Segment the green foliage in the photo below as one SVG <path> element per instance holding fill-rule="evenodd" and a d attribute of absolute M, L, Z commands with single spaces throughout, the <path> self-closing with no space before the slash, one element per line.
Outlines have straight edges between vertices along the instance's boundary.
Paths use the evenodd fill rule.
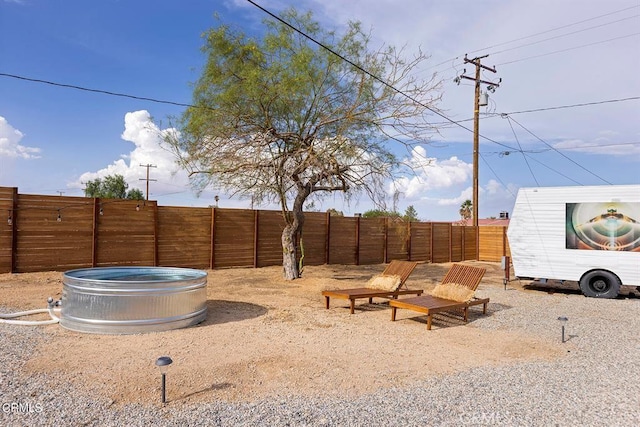
<path fill-rule="evenodd" d="M 144 198 L 142 191 L 138 189 L 133 189 L 127 192 L 128 186 L 122 175 L 117 174 L 104 177 L 104 179 L 97 178 L 86 183 L 85 192 L 85 197 L 102 198 L 134 199 L 139 200 L 145 199 Z"/>
<path fill-rule="evenodd" d="M 357 68 L 278 21 L 265 20 L 265 35 L 260 40 L 223 24 L 204 33 L 206 62 L 202 74 L 193 87 L 194 107 L 188 108 L 177 125 L 181 132 L 167 135 L 167 141 L 192 177 L 195 186 L 204 188 L 210 185 L 253 200 L 257 203 L 277 202 L 284 212 L 301 208 L 309 197 L 321 198 L 335 191 L 351 194 L 363 192 L 378 201 L 386 197 L 382 182 L 396 171 L 400 164 L 389 144 L 390 140 L 406 140 L 405 145 L 425 142 L 433 128 L 421 118 L 434 105 L 433 91 L 439 86 L 432 81 L 422 82 L 408 76 L 426 57 L 420 54 L 410 62 L 404 61 L 394 47 L 369 51 L 369 34 L 364 33 L 358 23 L 351 23 L 342 37 L 314 22 L 310 13 L 300 14 L 292 8 L 283 13 L 283 19 L 341 55 L 353 61 L 369 73 Z M 411 100 L 389 86 L 402 90 L 419 103 Z M 368 73 L 376 74 L 389 85 L 385 85 Z"/>
<path fill-rule="evenodd" d="M 363 213 L 362 217 L 365 218 L 390 217 L 388 218 L 399 218 L 401 217 L 400 213 L 399 213 L 395 211 L 388 211 L 376 209 L 372 210 L 369 210 Z"/>
<path fill-rule="evenodd" d="M 142 190 L 135 188 L 133 188 L 127 192 L 127 196 L 126 197 L 127 199 L 136 200 L 144 200 L 145 198 L 144 194 L 143 194 Z"/>
<path fill-rule="evenodd" d="M 175 126 L 179 131 L 166 134 L 166 140 L 199 189 L 211 186 L 257 203 L 272 202 L 280 205 L 286 225 L 283 232 L 283 246 L 295 245 L 304 222 L 304 206 L 312 199 L 319 199 L 341 191 L 347 197 L 363 192 L 380 205 L 386 197 L 384 181 L 399 170 L 400 164 L 389 141 L 396 141 L 408 147 L 426 141 L 435 128 L 423 118 L 434 109 L 439 82 L 419 80 L 413 76 L 427 57 L 420 52 L 407 62 L 394 47 L 387 47 L 374 51 L 369 49 L 369 35 L 363 32 L 359 23 L 349 23 L 343 36 L 327 30 L 312 18 L 311 13 L 301 14 L 290 8 L 282 14 L 283 20 L 359 66 L 354 66 L 277 20 L 265 20 L 265 35 L 260 39 L 248 36 L 240 30 L 222 24 L 205 32 L 203 50 L 206 60 L 201 76 L 194 84 L 193 107 L 188 108 Z M 285 258 L 296 253 L 296 247 L 287 247 L 282 249 Z M 285 272 L 294 262 L 283 260 Z"/>
<path fill-rule="evenodd" d="M 377 209 L 371 210 L 366 211 L 362 216 L 365 218 L 388 217 L 394 219 L 410 222 L 414 221 L 418 221 L 417 211 L 411 204 L 405 211 L 404 215 L 402 215 L 396 211 L 389 211 Z"/>
<path fill-rule="evenodd" d="M 411 206 L 408 206 L 403 217 L 405 221 L 413 222 L 418 221 L 418 215 L 416 210 L 413 205 L 409 205 Z"/>

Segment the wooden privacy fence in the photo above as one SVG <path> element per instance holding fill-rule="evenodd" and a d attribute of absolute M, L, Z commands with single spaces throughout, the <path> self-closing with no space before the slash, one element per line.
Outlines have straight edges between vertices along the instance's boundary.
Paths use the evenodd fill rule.
<path fill-rule="evenodd" d="M 160 206 L 154 201 L 142 201 L 19 194 L 16 188 L 0 187 L 0 212 L 6 213 L 6 225 L 0 225 L 0 272 L 27 272 L 121 265 L 137 266 L 148 265 L 200 268 L 257 267 L 282 264 L 281 234 L 284 224 L 280 211 Z M 504 227 L 480 227 L 478 251 L 475 228 L 447 223 L 399 222 L 386 218 L 339 217 L 317 212 L 306 212 L 300 254 L 306 265 L 335 264 L 371 264 L 384 263 L 394 259 L 406 259 L 438 263 L 475 259 L 496 261 L 509 252 Z"/>

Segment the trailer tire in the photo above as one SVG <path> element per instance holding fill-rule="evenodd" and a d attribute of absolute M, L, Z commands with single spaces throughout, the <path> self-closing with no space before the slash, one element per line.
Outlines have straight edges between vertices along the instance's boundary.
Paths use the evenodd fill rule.
<path fill-rule="evenodd" d="M 619 292 L 621 285 L 620 279 L 614 274 L 605 270 L 594 270 L 587 273 L 580 279 L 579 284 L 581 290 L 584 295 L 588 297 L 607 298 L 616 298 Z"/>

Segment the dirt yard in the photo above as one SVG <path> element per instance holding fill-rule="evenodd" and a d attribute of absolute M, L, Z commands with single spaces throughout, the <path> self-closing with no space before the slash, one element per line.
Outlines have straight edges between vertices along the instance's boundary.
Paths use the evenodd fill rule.
<path fill-rule="evenodd" d="M 113 336 L 72 332 L 57 325 L 41 326 L 51 337 L 26 364 L 26 377 L 34 373 L 48 373 L 62 377 L 88 393 L 109 398 L 116 404 L 152 401 L 159 391 L 159 373 L 153 362 L 160 356 L 169 355 L 174 361 L 168 374 L 169 400 L 176 403 L 218 400 L 248 400 L 275 394 L 354 396 L 381 388 L 407 385 L 416 380 L 482 365 L 502 365 L 530 359 L 551 359 L 559 356 L 563 350 L 555 343 L 541 337 L 474 327 L 473 322 L 482 315 L 478 307 L 471 309 L 470 322 L 466 325 L 456 316 L 435 316 L 433 330 L 427 332 L 425 316 L 400 309 L 397 322 L 391 322 L 387 300 L 357 301 L 355 314 L 349 315 L 348 300 L 332 300 L 330 310 L 325 309 L 321 290 L 363 286 L 369 278 L 383 270 L 384 266 L 328 266 L 305 267 L 303 278 L 290 282 L 283 280 L 280 268 L 208 270 L 208 319 L 195 327 L 159 333 Z M 22 274 L 0 274 L 0 305 L 14 311 L 46 307 L 46 297 L 61 298 L 62 272 Z M 444 275 L 450 264 L 420 264 L 406 283 L 411 288 L 432 289 Z M 476 295 L 501 287 L 503 274 L 498 263 L 470 262 L 488 269 Z M 491 301 L 488 316 L 504 308 Z"/>

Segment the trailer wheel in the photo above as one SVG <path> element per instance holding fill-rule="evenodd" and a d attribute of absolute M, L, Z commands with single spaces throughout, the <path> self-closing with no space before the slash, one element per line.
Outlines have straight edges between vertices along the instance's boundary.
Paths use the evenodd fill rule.
<path fill-rule="evenodd" d="M 594 270 L 585 274 L 580 280 L 579 285 L 582 292 L 586 297 L 610 298 L 614 298 L 618 295 L 621 284 L 620 279 L 614 274 L 608 271 L 602 270 Z"/>

